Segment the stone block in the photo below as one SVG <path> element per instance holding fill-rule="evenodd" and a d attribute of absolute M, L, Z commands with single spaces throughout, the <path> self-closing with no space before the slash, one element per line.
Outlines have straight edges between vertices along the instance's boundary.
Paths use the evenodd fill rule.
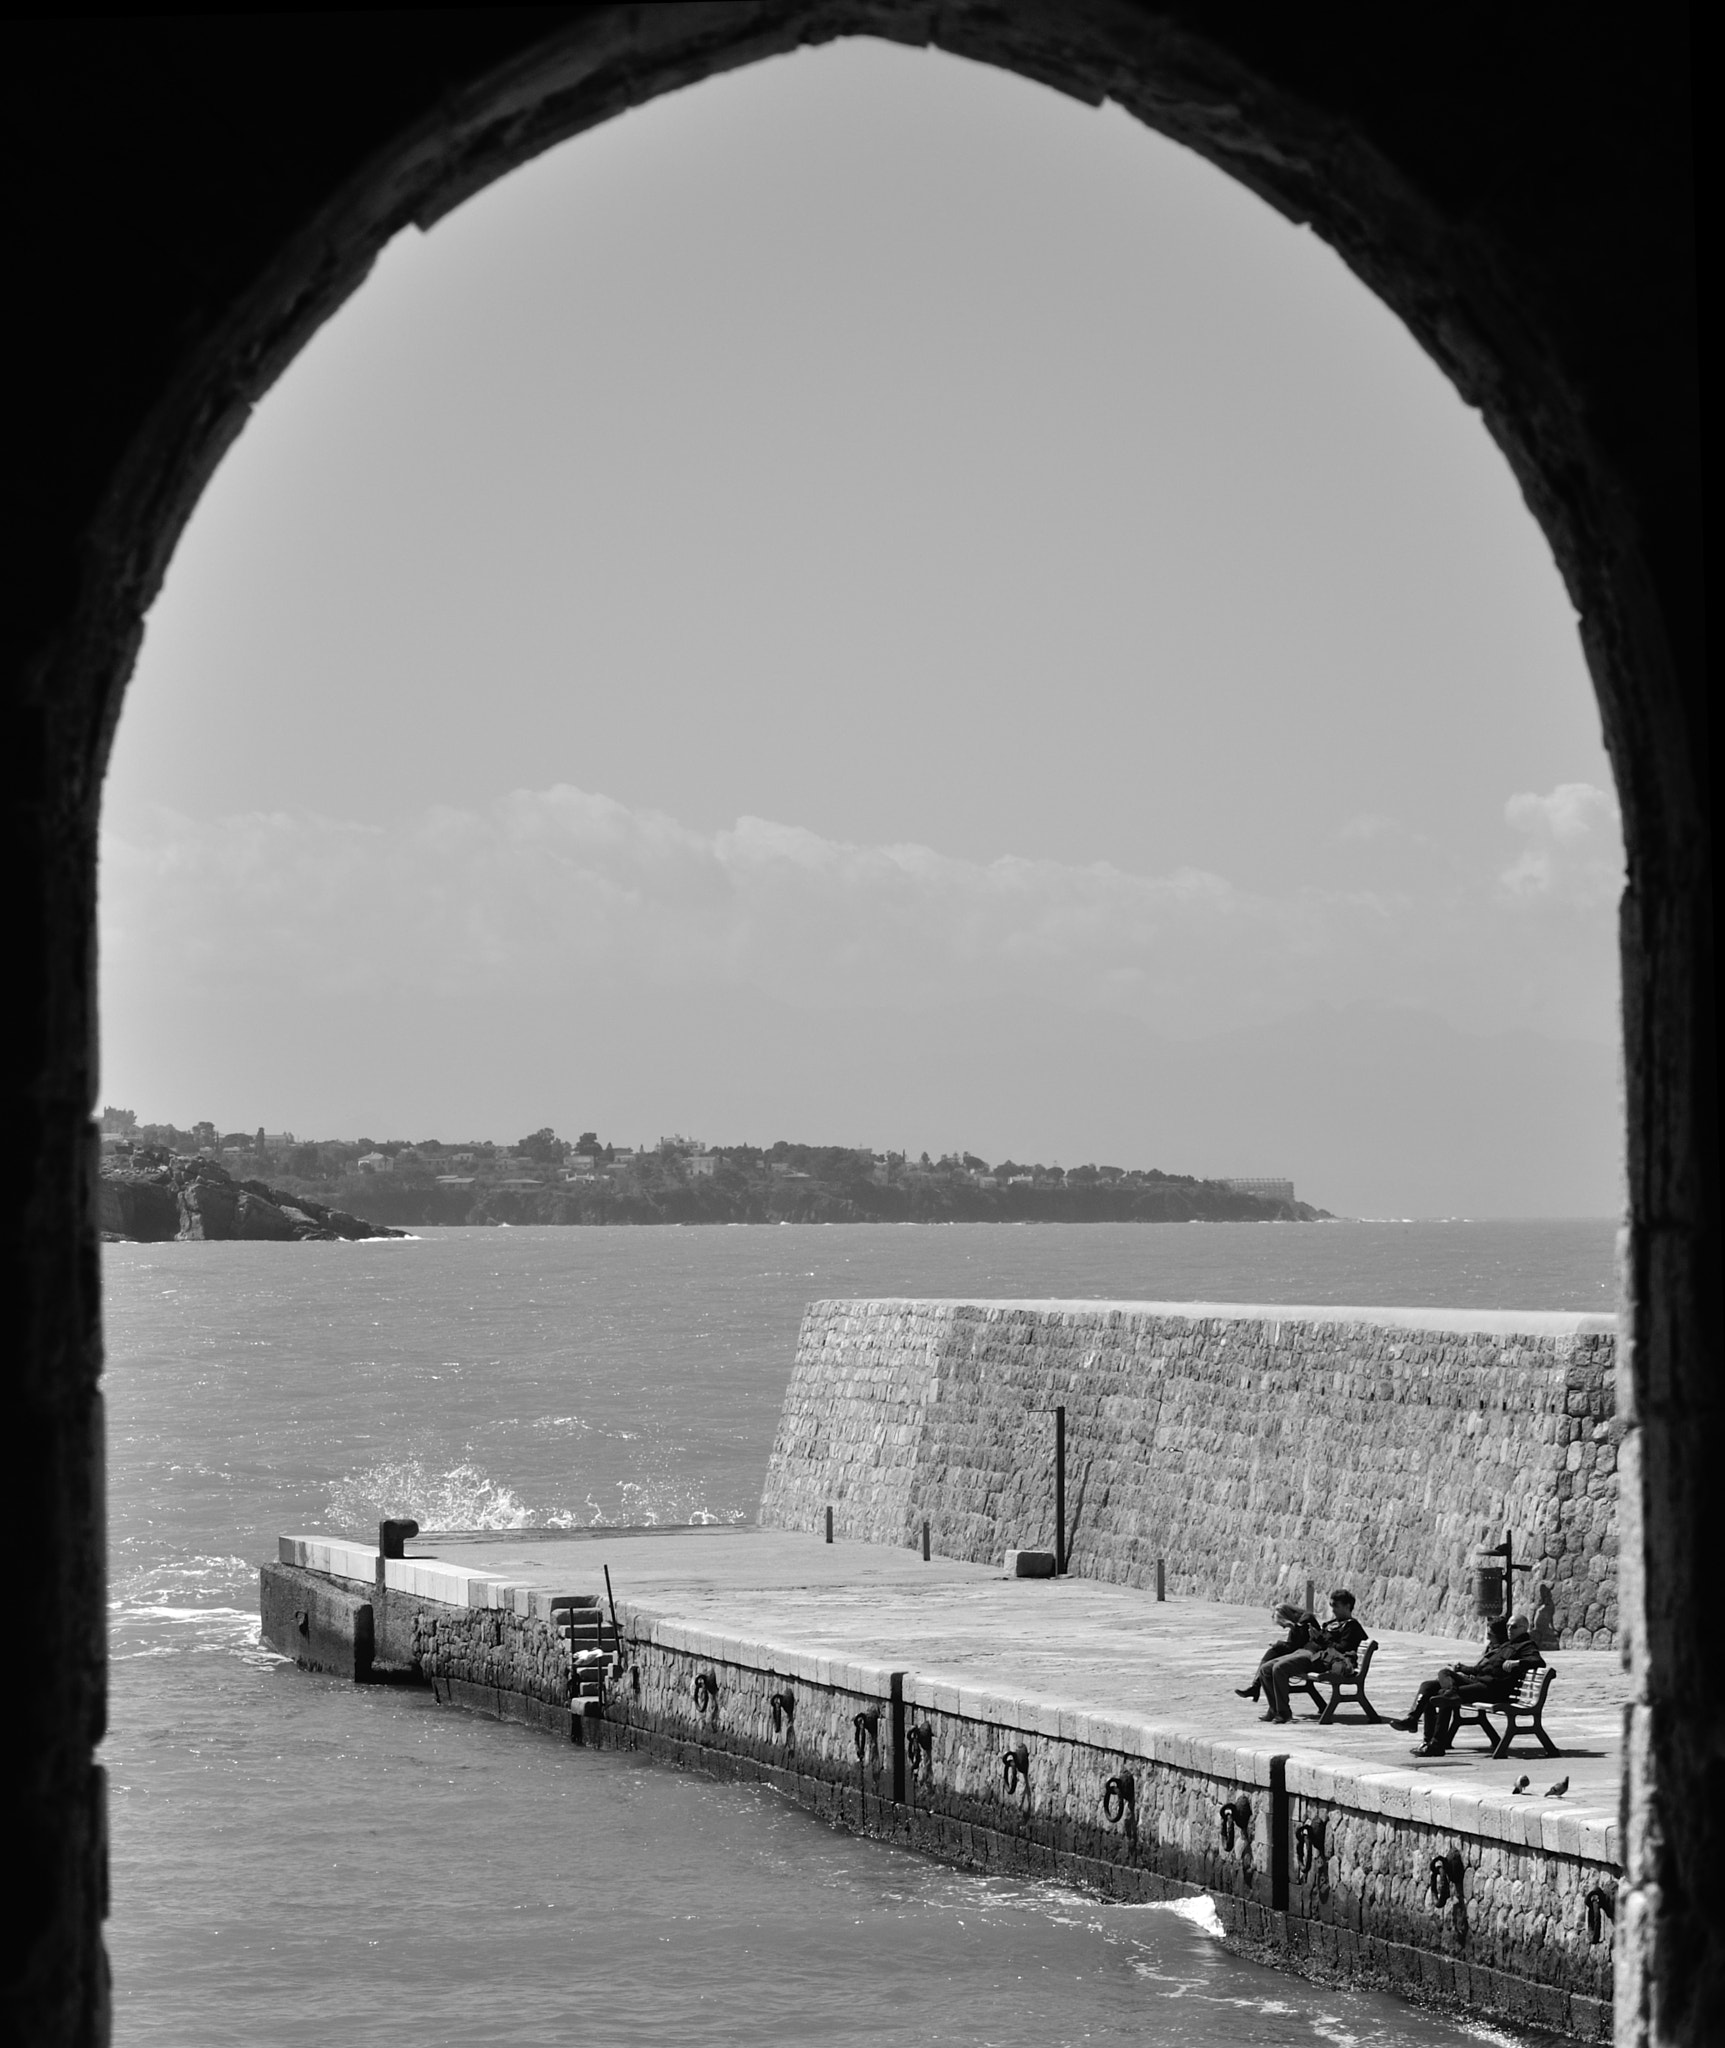
<path fill-rule="evenodd" d="M 1525 1796 L 1502 1809 L 1508 1824 L 1505 1840 L 1536 1849 L 1542 1846 L 1544 1837 L 1545 1815 L 1540 1804 Z"/>
<path fill-rule="evenodd" d="M 1331 1764 L 1315 1761 L 1306 1756 L 1291 1756 L 1287 1768 L 1287 1789 L 1291 1795 L 1327 1802 L 1337 1799 L 1339 1782 L 1343 1775 Z"/>
<path fill-rule="evenodd" d="M 304 1667 L 363 1684 L 372 1676 L 375 1638 L 373 1606 L 369 1600 L 319 1574 L 296 1567 L 265 1564 L 260 1570 L 260 1613 L 262 1638 L 273 1649 Z"/>
<path fill-rule="evenodd" d="M 1003 1573 L 1007 1578 L 1052 1579 L 1056 1573 L 1056 1558 L 1053 1551 L 1016 1549 L 1008 1549 L 1003 1556 Z"/>
<path fill-rule="evenodd" d="M 1360 1773 L 1354 1782 L 1354 1794 L 1361 1811 L 1388 1818 L 1407 1820 L 1411 1814 L 1410 1788 L 1402 1773 Z"/>
<path fill-rule="evenodd" d="M 1557 1802 L 1543 1802 L 1536 1810 L 1539 1824 L 1538 1845 L 1548 1853 L 1580 1857 L 1585 1854 L 1585 1827 L 1581 1816 L 1573 1812 L 1564 1811 Z"/>

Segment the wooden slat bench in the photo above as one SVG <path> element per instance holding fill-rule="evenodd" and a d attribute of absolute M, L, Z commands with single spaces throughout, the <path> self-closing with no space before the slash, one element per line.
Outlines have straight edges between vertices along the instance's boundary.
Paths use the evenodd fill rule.
<path fill-rule="evenodd" d="M 1372 1660 L 1379 1644 L 1373 1638 L 1361 1647 L 1355 1671 L 1342 1673 L 1333 1673 L 1315 1670 L 1289 1681 L 1288 1694 L 1290 1706 L 1295 1693 L 1307 1693 L 1320 1708 L 1317 1718 L 1320 1725 L 1328 1725 L 1334 1720 L 1338 1705 L 1343 1703 L 1358 1704 L 1368 1722 L 1377 1723 L 1381 1718 L 1367 1697 L 1365 1688 Z M 1319 1691 L 1319 1687 L 1328 1687 L 1329 1694 L 1327 1703 Z"/>
<path fill-rule="evenodd" d="M 1556 1672 L 1548 1663 L 1522 1672 L 1508 1700 L 1467 1704 L 1461 1714 L 1458 1727 L 1474 1721 L 1483 1730 L 1492 1746 L 1493 1759 L 1508 1757 L 1511 1745 L 1518 1735 L 1530 1733 L 1538 1738 L 1545 1754 L 1556 1757 L 1562 1753 L 1543 1728 L 1543 1710 Z M 1499 1737 L 1492 1717 L 1501 1715 L 1506 1719 L 1503 1734 Z"/>

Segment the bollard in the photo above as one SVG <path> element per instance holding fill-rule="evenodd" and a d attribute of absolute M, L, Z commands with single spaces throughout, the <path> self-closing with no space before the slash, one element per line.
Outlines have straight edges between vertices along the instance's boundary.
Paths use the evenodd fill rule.
<path fill-rule="evenodd" d="M 828 1505 L 825 1512 L 825 1540 L 828 1545 L 832 1544 L 834 1539 L 833 1528 L 833 1506 Z"/>
<path fill-rule="evenodd" d="M 924 1562 L 930 1561 L 930 1525 L 928 1519 L 924 1518 L 922 1522 L 922 1558 Z"/>
<path fill-rule="evenodd" d="M 1165 1561 L 1158 1557 L 1156 1564 L 1156 1599 L 1160 1602 L 1166 1600 L 1165 1581 Z"/>

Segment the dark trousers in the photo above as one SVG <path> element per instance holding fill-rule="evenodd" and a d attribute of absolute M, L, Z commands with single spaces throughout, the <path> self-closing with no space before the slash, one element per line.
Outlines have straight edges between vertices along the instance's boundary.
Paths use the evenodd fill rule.
<path fill-rule="evenodd" d="M 1289 1687 L 1291 1681 L 1310 1672 L 1318 1666 L 1320 1653 L 1313 1651 L 1301 1651 L 1280 1656 L 1262 1668 L 1261 1676 L 1269 1696 L 1269 1704 L 1281 1720 L 1291 1719 Z"/>
<path fill-rule="evenodd" d="M 1256 1700 L 1265 1685 L 1265 1674 L 1269 1665 L 1278 1658 L 1289 1653 L 1288 1642 L 1284 1639 L 1268 1647 L 1262 1656 L 1247 1697 Z"/>
<path fill-rule="evenodd" d="M 1504 1689 L 1489 1683 L 1459 1681 L 1451 1675 L 1423 1682 L 1406 1719 L 1420 1718 L 1423 1722 L 1422 1733 L 1425 1745 L 1435 1753 L 1446 1753 L 1458 1731 L 1463 1707 L 1472 1704 L 1486 1704 L 1502 1698 Z"/>

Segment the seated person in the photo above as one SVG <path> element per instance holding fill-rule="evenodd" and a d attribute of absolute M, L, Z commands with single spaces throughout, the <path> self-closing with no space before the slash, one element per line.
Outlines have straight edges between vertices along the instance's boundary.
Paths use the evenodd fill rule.
<path fill-rule="evenodd" d="M 1334 1676 L 1354 1674 L 1358 1649 L 1366 1640 L 1366 1630 L 1355 1617 L 1355 1599 L 1350 1590 L 1338 1589 L 1330 1596 L 1332 1619 L 1321 1627 L 1319 1643 L 1314 1647 L 1277 1658 L 1266 1667 L 1264 1681 L 1270 1704 L 1262 1719 L 1287 1722 L 1293 1719 L 1288 1692 L 1290 1680 L 1311 1673 Z"/>
<path fill-rule="evenodd" d="M 1459 1728 L 1463 1706 L 1507 1702 L 1524 1672 L 1542 1666 L 1545 1661 L 1533 1639 L 1529 1618 L 1521 1612 L 1510 1618 L 1505 1632 L 1495 1625 L 1480 1661 L 1442 1669 L 1435 1679 L 1423 1681 L 1406 1716 L 1391 1719 L 1389 1726 L 1410 1733 L 1423 1720 L 1423 1740 L 1413 1753 L 1418 1756 L 1441 1756 L 1447 1752 Z"/>
<path fill-rule="evenodd" d="M 1255 1701 L 1263 1688 L 1268 1667 L 1279 1658 L 1322 1646 L 1322 1632 L 1313 1612 L 1296 1603 L 1284 1602 L 1272 1609 L 1272 1619 L 1284 1626 L 1285 1636 L 1265 1650 L 1252 1680 L 1247 1687 L 1236 1688 L 1237 1696 Z"/>

